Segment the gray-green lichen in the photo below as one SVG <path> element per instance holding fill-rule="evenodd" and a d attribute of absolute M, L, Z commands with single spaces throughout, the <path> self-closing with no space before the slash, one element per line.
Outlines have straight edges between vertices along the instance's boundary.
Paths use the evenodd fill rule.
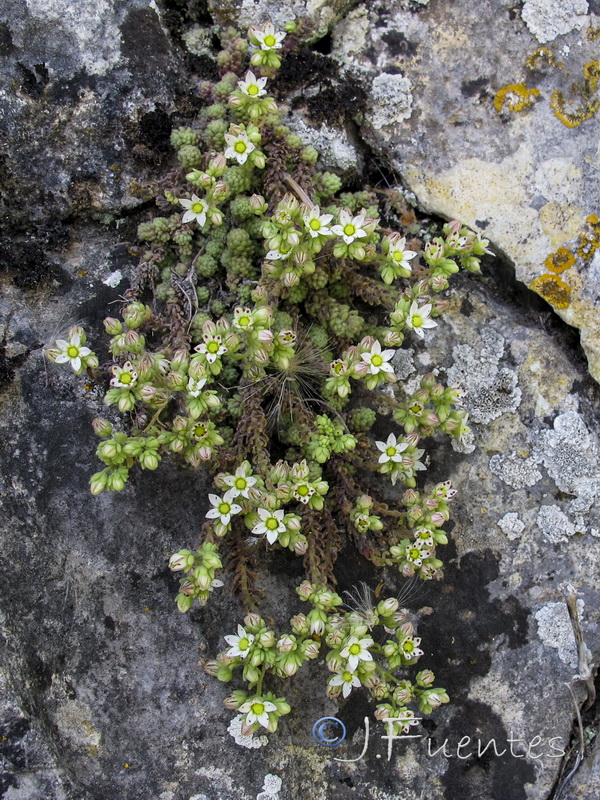
<path fill-rule="evenodd" d="M 538 460 L 532 457 L 522 458 L 514 451 L 508 454 L 496 454 L 490 458 L 489 466 L 492 473 L 498 476 L 507 484 L 516 490 L 535 485 L 543 477 L 537 468 Z"/>
<path fill-rule="evenodd" d="M 521 535 L 525 528 L 525 524 L 519 517 L 518 513 L 514 512 L 508 512 L 499 520 L 497 524 L 510 540 L 518 539 Z"/>
<path fill-rule="evenodd" d="M 566 664 L 575 670 L 577 663 L 577 653 L 575 639 L 567 608 L 565 603 L 550 602 L 541 607 L 534 615 L 537 623 L 538 635 L 541 640 L 547 647 L 551 647 L 557 650 L 559 658 Z M 585 605 L 583 600 L 577 599 L 577 606 L 580 619 L 583 615 Z"/>
<path fill-rule="evenodd" d="M 395 126 L 399 123 L 410 118 L 412 113 L 412 87 L 410 79 L 398 74 L 389 74 L 385 72 L 373 78 L 370 95 L 370 107 L 367 117 L 368 122 L 377 130 L 390 126 Z"/>
<path fill-rule="evenodd" d="M 580 29 L 585 26 L 586 22 L 585 16 L 588 12 L 588 4 L 587 0 L 539 0 L 525 0 L 522 12 L 522 17 L 531 32 L 541 44 L 554 40 L 557 36 L 566 34 L 573 30 Z"/>
<path fill-rule="evenodd" d="M 517 385 L 517 373 L 509 368 L 499 366 L 504 353 L 505 340 L 503 336 L 491 328 L 484 328 L 481 332 L 481 337 L 476 346 L 464 344 L 455 346 L 453 350 L 454 364 L 448 371 L 449 382 L 461 384 L 467 391 L 467 407 L 472 422 L 483 424 L 489 423 L 503 414 L 516 411 L 521 401 L 521 391 Z"/>
<path fill-rule="evenodd" d="M 550 543 L 555 544 L 568 541 L 568 537 L 573 536 L 576 532 L 575 527 L 563 511 L 556 505 L 542 505 L 539 510 L 536 518 L 536 522 L 538 527 L 544 536 Z"/>

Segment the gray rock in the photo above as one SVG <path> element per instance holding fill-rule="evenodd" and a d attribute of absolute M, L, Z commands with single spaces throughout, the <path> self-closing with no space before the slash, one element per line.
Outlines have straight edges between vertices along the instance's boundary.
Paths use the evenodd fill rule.
<path fill-rule="evenodd" d="M 127 125 L 170 105 L 187 79 L 176 47 L 151 2 L 81 3 L 78 16 L 67 3 L 5 3 L 4 68 L 14 91 L 3 95 L 11 180 L 6 224 L 36 231 L 33 245 L 25 234 L 16 241 L 32 263 L 43 253 L 44 283 L 5 283 L 0 305 L 5 321 L 0 349 L 0 459 L 2 623 L 0 646 L 3 674 L 0 792 L 8 800 L 243 800 L 308 797 L 312 800 L 397 800 L 475 798 L 544 800 L 551 791 L 575 715 L 565 683 L 574 677 L 573 643 L 558 585 L 568 579 L 579 591 L 585 640 L 596 663 L 600 655 L 599 602 L 598 393 L 563 329 L 540 326 L 537 312 L 515 302 L 502 277 L 494 283 L 495 260 L 482 277 L 459 276 L 449 294 L 450 310 L 424 344 L 411 338 L 395 362 L 408 391 L 419 375 L 435 367 L 441 379 L 466 383 L 473 436 L 458 452 L 444 437 L 426 443 L 431 462 L 426 485 L 450 478 L 457 489 L 444 580 L 420 586 L 403 601 L 410 606 L 427 650 L 422 666 L 432 668 L 453 699 L 421 728 L 425 738 L 394 743 L 391 760 L 371 708 L 357 692 L 340 705 L 324 697 L 324 663 L 308 664 L 294 684 L 281 686 L 295 709 L 263 747 L 247 748 L 222 702 L 229 688 L 204 675 L 197 662 L 219 651 L 223 633 L 234 630 L 241 613 L 224 586 L 205 609 L 180 616 L 173 603 L 177 584 L 165 565 L 171 551 L 193 544 L 206 507 L 208 476 L 168 461 L 158 472 L 140 475 L 118 495 L 89 496 L 87 478 L 97 468 L 90 422 L 103 409 L 100 389 L 45 363 L 41 350 L 76 320 L 84 323 L 101 350 L 106 341 L 99 322 L 126 287 L 132 267 L 125 241 L 134 239 L 138 199 L 128 193 L 129 178 L 152 174 L 160 165 L 130 154 L 141 141 L 126 141 Z M 412 87 L 412 115 L 376 130 L 372 104 L 360 133 L 392 155 L 421 201 L 445 215 L 488 221 L 486 232 L 514 261 L 521 279 L 547 249 L 540 219 L 553 231 L 552 248 L 562 242 L 545 205 L 571 203 L 594 170 L 577 160 L 581 174 L 560 187 L 560 176 L 569 177 L 568 160 L 590 145 L 585 126 L 549 146 L 543 131 L 533 143 L 528 116 L 502 123 L 493 114 L 485 87 L 508 82 L 530 36 L 522 20 L 499 17 L 496 5 L 463 1 L 430 5 L 403 2 L 355 8 L 334 30 L 334 53 L 362 81 L 372 74 L 394 76 L 394 58 Z M 291 559 L 269 564 L 264 611 L 282 622 L 300 608 L 294 593 L 296 563 Z M 317 747 L 311 736 L 312 723 L 326 715 L 340 716 L 348 726 L 348 741 L 334 750 Z M 350 550 L 338 562 L 341 589 L 363 578 L 375 586 L 380 577 Z M 572 798 L 597 799 L 598 756 L 571 785 Z M 244 26 L 274 6 L 227 3 L 219 11 L 224 22 L 242 10 Z M 323 3 L 307 8 L 324 30 L 332 19 Z M 387 571 L 386 591 L 407 591 L 397 574 Z M 62 218 L 69 244 L 43 225 Z M 102 226 L 105 212 L 124 220 L 120 228 Z M 366 716 L 371 734 L 365 757 L 355 762 L 363 747 Z M 504 36 L 503 46 L 489 47 L 489 30 Z M 75 196 L 69 188 L 84 181 L 90 190 Z M 542 167 L 534 165 L 547 142 Z M 112 163 L 124 168 L 107 178 Z M 531 178 L 514 172 L 520 163 Z M 352 4 L 334 5 L 335 15 Z M 529 115 L 548 113 L 539 105 Z"/>
<path fill-rule="evenodd" d="M 564 92 L 567 112 L 577 116 L 578 103 L 569 94 L 572 83 L 582 84 L 584 65 L 597 60 L 597 45 L 586 33 L 599 25 L 598 7 L 583 0 L 556 3 L 551 0 L 526 0 L 520 13 L 512 1 L 491 2 L 475 0 L 430 5 L 420 13 L 398 0 L 360 4 L 334 31 L 334 56 L 349 74 L 358 75 L 371 90 L 371 109 L 365 116 L 363 134 L 372 145 L 389 153 L 399 174 L 425 208 L 448 219 L 456 218 L 483 232 L 514 265 L 517 278 L 528 287 L 535 278 L 548 273 L 544 260 L 562 246 L 576 252 L 580 235 L 588 234 L 585 219 L 600 208 L 598 188 L 597 116 L 567 128 L 553 112 L 552 99 L 556 91 Z M 568 324 L 579 327 L 591 374 L 600 381 L 600 310 L 592 258 L 579 256 L 561 277 L 570 289 L 570 300 L 554 309 Z M 497 111 L 493 103 L 501 87 L 523 84 L 540 92 L 521 112 Z M 542 42 L 552 50 L 559 69 L 538 58 L 535 70 L 525 64 Z M 382 97 L 379 87 L 388 85 L 391 72 L 395 83 Z"/>

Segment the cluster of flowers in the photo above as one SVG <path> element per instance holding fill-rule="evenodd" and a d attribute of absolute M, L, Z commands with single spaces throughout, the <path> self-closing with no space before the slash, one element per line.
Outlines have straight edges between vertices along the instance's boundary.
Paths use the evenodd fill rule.
<path fill-rule="evenodd" d="M 181 574 L 177 605 L 182 612 L 206 603 L 221 581 L 220 539 L 245 527 L 251 540 L 304 555 L 317 571 L 323 558 L 332 566 L 337 551 L 318 550 L 317 535 L 304 520 L 324 511 L 346 521 L 351 540 L 378 565 L 396 565 L 402 575 L 431 579 L 442 566 L 435 547 L 448 542 L 442 529 L 454 491 L 448 483 L 438 484 L 428 496 L 416 490 L 418 473 L 427 468 L 422 438 L 441 432 L 460 438 L 468 431 L 460 386 L 443 387 L 433 374 L 422 377 L 420 389 L 401 403 L 391 391 L 385 393 L 393 420 L 405 432 L 385 430 L 383 442 L 366 436 L 377 415 L 371 409 L 350 407 L 358 395 L 397 383 L 393 357 L 407 335 L 424 344 L 449 304 L 438 294 L 448 287 L 448 278 L 460 269 L 476 272 L 489 242 L 453 221 L 424 245 L 381 226 L 372 195 L 365 191 L 336 198 L 342 183 L 336 175 L 315 171 L 318 154 L 287 129 L 266 86 L 280 63 L 286 33 L 268 24 L 250 29 L 247 43 L 227 33 L 223 63 L 229 69 L 217 84 L 200 87 L 207 101 L 196 128 L 178 128 L 171 136 L 182 170 L 170 172 L 161 189 L 160 206 L 173 212 L 140 225 L 139 236 L 149 246 L 141 260 L 142 273 L 154 276 L 157 301 L 165 301 L 165 312 L 134 299 L 117 318 L 104 320 L 113 362 L 105 403 L 135 420 L 129 434 L 100 417 L 93 422 L 103 469 L 90 480 L 92 493 L 122 490 L 134 465 L 155 470 L 165 454 L 179 454 L 192 467 L 222 459 L 209 502 L 202 542 L 196 551 L 182 550 L 170 557 L 171 570 Z M 400 717 L 399 730 L 414 724 L 406 703 L 417 698 L 422 711 L 448 701 L 443 690 L 432 689 L 433 674 L 421 671 L 414 684 L 391 673 L 413 664 L 423 654 L 409 620 L 392 599 L 357 613 L 338 613 L 339 597 L 324 586 L 328 572 L 322 567 L 322 583 L 303 584 L 298 592 L 314 606 L 309 614 L 293 617 L 291 635 L 277 638 L 257 614 L 249 615 L 209 670 L 228 681 L 238 665 L 252 692 L 233 692 L 226 705 L 241 712 L 244 728 L 275 730 L 279 717 L 290 710 L 286 701 L 262 689 L 265 672 L 288 677 L 319 652 L 318 636 L 328 645 L 329 694 L 345 696 L 364 685 L 379 701 L 379 718 Z M 271 464 L 266 446 L 260 459 L 241 433 L 248 404 L 279 403 L 283 388 L 296 385 L 307 346 L 311 353 L 311 389 L 322 413 L 315 413 L 298 393 L 299 419 L 288 414 L 278 438 L 289 447 L 285 459 Z M 97 377 L 98 358 L 86 345 L 85 333 L 76 326 L 47 353 L 51 360 Z M 359 467 L 404 484 L 403 511 L 391 511 L 351 481 Z M 363 308 L 385 308 L 390 315 L 385 328 Z M 186 324 L 182 324 L 182 294 L 192 307 Z M 265 414 L 256 417 L 260 435 L 267 436 Z M 381 643 L 374 632 L 377 625 L 392 638 Z M 342 491 L 328 492 L 330 482 L 341 480 Z M 249 51 L 251 70 L 243 69 L 243 59 Z"/>
<path fill-rule="evenodd" d="M 394 597 L 376 603 L 368 592 L 356 608 L 343 611 L 341 597 L 327 588 L 304 582 L 296 589 L 299 597 L 313 606 L 309 614 L 298 613 L 290 621 L 290 633 L 278 636 L 257 613 L 248 614 L 235 634 L 224 636 L 228 649 L 220 653 L 214 661 L 205 662 L 204 669 L 224 682 L 232 681 L 235 668 L 240 668 L 248 689 L 235 691 L 224 701 L 227 707 L 238 712 L 241 718 L 242 732 L 248 735 L 263 729 L 272 732 L 276 730 L 280 717 L 290 712 L 290 707 L 285 698 L 264 690 L 264 679 L 268 673 L 284 679 L 293 676 L 306 661 L 317 658 L 324 643 L 329 649 L 325 660 L 332 675 L 328 682 L 327 694 L 331 697 L 348 697 L 354 688 L 365 687 L 378 703 L 374 716 L 381 720 L 394 719 L 394 733 L 405 732 L 418 723 L 415 712 L 407 707 L 414 700 L 423 714 L 450 700 L 444 688 L 433 687 L 435 676 L 429 669 L 420 671 L 412 683 L 406 676 L 406 669 L 415 665 L 424 653 L 406 612 Z"/>

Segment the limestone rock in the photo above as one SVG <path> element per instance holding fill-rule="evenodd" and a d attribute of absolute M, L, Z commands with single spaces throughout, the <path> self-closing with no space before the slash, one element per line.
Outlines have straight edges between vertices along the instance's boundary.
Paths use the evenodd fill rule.
<path fill-rule="evenodd" d="M 598 72 L 598 50 L 594 32 L 600 23 L 597 7 L 582 0 L 555 3 L 550 0 L 527 0 L 520 15 L 516 3 L 464 0 L 449 7 L 447 3 L 432 4 L 419 13 L 398 1 L 362 4 L 334 30 L 334 55 L 347 71 L 361 76 L 366 85 L 371 84 L 372 111 L 365 118 L 363 133 L 376 149 L 385 149 L 421 206 L 447 218 L 456 218 L 483 232 L 515 266 L 517 279 L 539 291 L 566 322 L 580 329 L 591 375 L 600 381 L 600 314 L 596 255 L 600 233 L 592 234 L 586 219 L 600 211 L 598 141 L 597 78 L 586 80 L 584 72 Z M 406 88 L 393 116 L 388 97 L 380 101 L 377 86 L 391 74 Z M 572 252 L 560 277 L 548 267 L 547 258 L 563 247 Z"/>

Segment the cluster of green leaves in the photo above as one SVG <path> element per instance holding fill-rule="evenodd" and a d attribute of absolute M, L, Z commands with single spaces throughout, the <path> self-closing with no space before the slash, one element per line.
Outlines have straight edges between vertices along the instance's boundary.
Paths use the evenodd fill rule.
<path fill-rule="evenodd" d="M 369 590 L 363 592 L 352 611 L 339 611 L 343 599 L 334 591 L 305 582 L 296 589 L 299 597 L 313 606 L 308 614 L 299 613 L 290 620 L 290 632 L 278 637 L 259 614 L 249 612 L 235 634 L 224 637 L 229 647 L 214 660 L 205 663 L 205 670 L 225 682 L 231 681 L 238 667 L 249 690 L 235 690 L 225 701 L 225 705 L 241 715 L 242 732 L 248 735 L 260 730 L 275 731 L 280 718 L 291 710 L 285 699 L 263 689 L 267 673 L 283 679 L 293 676 L 305 662 L 317 658 L 324 644 L 329 650 L 326 656 L 327 666 L 333 674 L 328 682 L 327 693 L 330 697 L 347 697 L 354 688 L 365 687 L 377 702 L 375 713 L 376 719 L 388 721 L 393 735 L 408 731 L 419 722 L 408 704 L 416 700 L 422 713 L 427 714 L 449 700 L 446 690 L 433 686 L 435 676 L 429 669 L 416 673 L 414 682 L 395 673 L 415 664 L 423 654 L 406 610 L 400 608 L 396 597 L 374 602 Z"/>
<path fill-rule="evenodd" d="M 423 712 L 448 699 L 443 690 L 430 690 L 432 673 L 420 672 L 415 684 L 393 677 L 394 670 L 414 663 L 418 649 L 411 626 L 390 600 L 368 611 L 368 619 L 332 614 L 340 598 L 329 588 L 335 583 L 334 564 L 345 533 L 361 554 L 377 565 L 396 565 L 402 574 L 431 579 L 443 567 L 435 549 L 448 541 L 442 529 L 454 491 L 446 481 L 424 495 L 417 490 L 417 473 L 426 468 L 421 440 L 441 432 L 460 438 L 468 429 L 460 387 L 444 387 L 433 374 L 423 376 L 420 389 L 410 396 L 376 390 L 397 382 L 391 360 L 407 335 L 423 342 L 448 304 L 440 295 L 459 267 L 475 272 L 488 243 L 454 221 L 423 246 L 380 224 L 377 199 L 370 191 L 342 192 L 341 178 L 318 167 L 318 154 L 287 127 L 267 87 L 286 49 L 299 43 L 268 25 L 250 30 L 247 40 L 231 29 L 224 33 L 220 81 L 200 84 L 203 107 L 193 124 L 174 130 L 171 140 L 180 164 L 152 189 L 161 213 L 138 226 L 142 246 L 138 271 L 120 318 L 105 319 L 113 365 L 105 403 L 130 417 L 128 427 L 97 418 L 93 428 L 102 440 L 96 451 L 105 468 L 91 477 L 91 492 L 122 490 L 134 466 L 154 470 L 166 454 L 179 454 L 192 468 L 206 463 L 218 472 L 197 551 L 183 550 L 171 557 L 171 569 L 182 573 L 177 602 L 181 612 L 205 603 L 222 582 L 216 575 L 226 560 L 234 573 L 233 584 L 251 611 L 257 603 L 254 544 L 288 548 L 303 559 L 308 582 L 298 591 L 315 606 L 303 623 L 298 616 L 290 634 L 278 639 L 254 613 L 216 668 L 220 679 L 231 680 L 233 667 L 240 665 L 251 692 L 234 693 L 228 705 L 244 714 L 245 727 L 275 729 L 278 717 L 290 710 L 285 700 L 263 692 L 264 672 L 287 677 L 318 652 L 318 635 L 332 648 L 327 664 L 337 677 L 328 690 L 335 694 L 363 684 L 380 700 L 381 719 L 400 714 L 400 729 L 410 725 L 406 703 L 416 697 Z M 47 353 L 51 359 L 93 375 L 98 362 L 79 327 Z M 398 427 L 374 444 L 369 432 L 377 419 L 368 393 L 382 399 Z M 381 474 L 407 487 L 398 508 L 389 508 L 374 485 Z M 376 624 L 394 638 L 383 645 L 366 633 Z M 248 55 L 259 76 L 243 67 Z"/>

